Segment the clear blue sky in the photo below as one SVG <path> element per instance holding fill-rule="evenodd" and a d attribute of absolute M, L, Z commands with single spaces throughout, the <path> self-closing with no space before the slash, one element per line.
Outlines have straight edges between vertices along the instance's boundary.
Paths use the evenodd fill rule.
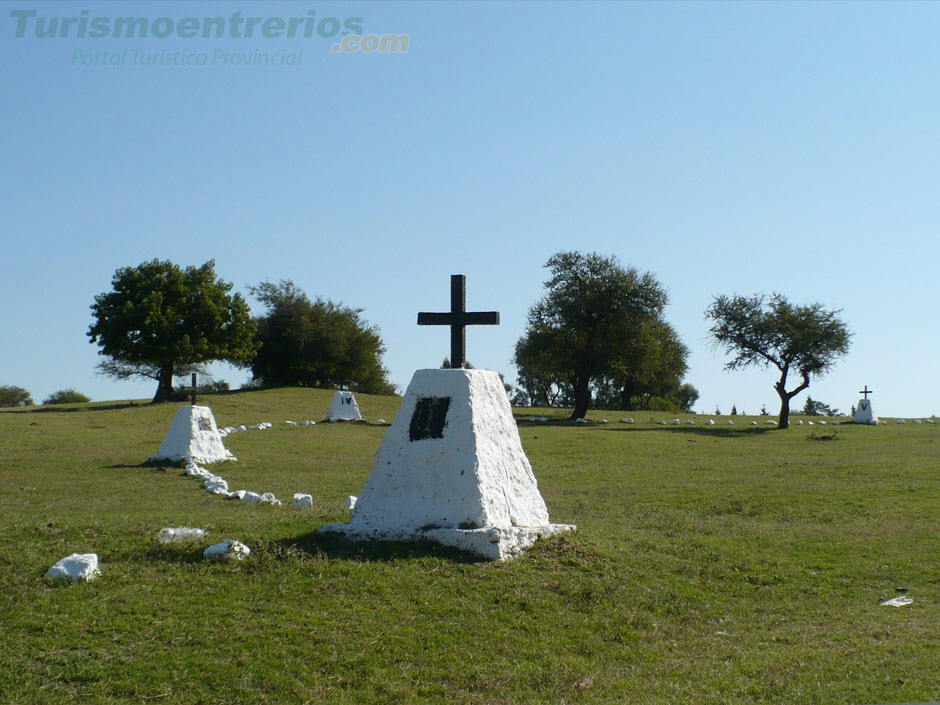
<path fill-rule="evenodd" d="M 516 375 L 509 361 L 530 307 L 542 294 L 548 256 L 560 250 L 596 251 L 655 274 L 671 293 L 667 317 L 691 349 L 689 379 L 701 392 L 698 411 L 778 409 L 773 371 L 725 373 L 725 357 L 709 347 L 703 312 L 714 295 L 779 291 L 794 300 L 840 308 L 855 335 L 850 355 L 808 393 L 846 411 L 866 383 L 881 416 L 926 416 L 938 412 L 938 171 L 940 167 L 940 3 L 290 2 L 0 2 L 0 191 L 1 383 L 26 387 L 36 400 L 71 386 L 98 400 L 151 397 L 154 383 L 116 383 L 96 376 L 97 349 L 86 337 L 94 295 L 108 290 L 115 269 L 159 257 L 187 266 L 215 258 L 217 273 L 241 291 L 264 280 L 291 279 L 305 291 L 358 307 L 382 331 L 392 381 L 404 388 L 415 369 L 438 366 L 449 350 L 446 330 L 415 326 L 416 312 L 447 310 L 450 273 L 467 274 L 469 308 L 501 311 L 502 325 L 468 330 L 468 356 L 474 365 Z M 39 17 L 144 18 L 266 17 L 358 18 L 364 34 L 408 34 L 406 54 L 332 52 L 339 37 L 108 38 L 35 36 L 35 18 L 18 39 L 16 13 L 26 9 Z M 216 53 L 303 52 L 296 66 L 211 66 Z M 133 66 L 134 51 L 205 54 L 205 66 Z M 84 65 L 82 56 L 126 50 L 124 65 Z M 219 365 L 215 373 L 237 387 L 246 373 Z"/>

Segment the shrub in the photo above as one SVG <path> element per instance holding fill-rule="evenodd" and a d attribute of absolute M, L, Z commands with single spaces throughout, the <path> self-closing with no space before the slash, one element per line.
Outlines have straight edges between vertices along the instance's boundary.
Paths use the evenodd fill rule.
<path fill-rule="evenodd" d="M 71 388 L 58 391 L 50 395 L 43 401 L 43 405 L 69 404 L 76 403 L 86 403 L 92 401 L 89 397 Z"/>
<path fill-rule="evenodd" d="M 19 407 L 33 404 L 33 401 L 28 391 L 20 387 L 12 386 L 0 386 L 0 407 Z"/>

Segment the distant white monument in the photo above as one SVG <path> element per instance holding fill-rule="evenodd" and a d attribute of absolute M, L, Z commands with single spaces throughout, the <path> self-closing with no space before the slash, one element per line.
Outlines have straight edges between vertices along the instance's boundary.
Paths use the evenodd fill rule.
<path fill-rule="evenodd" d="M 166 460 L 174 462 L 187 458 L 203 464 L 236 459 L 224 446 L 210 407 L 189 405 L 179 408 L 161 445 L 158 453 L 149 460 Z"/>
<path fill-rule="evenodd" d="M 361 414 L 354 394 L 350 391 L 335 391 L 326 419 L 328 421 L 359 421 L 364 420 Z"/>
<path fill-rule="evenodd" d="M 853 420 L 855 423 L 871 425 L 877 425 L 879 421 L 873 410 L 871 402 L 868 398 L 869 394 L 874 393 L 868 389 L 866 384 L 864 389 L 860 391 L 864 398 L 859 400 Z"/>
<path fill-rule="evenodd" d="M 505 389 L 497 372 L 464 368 L 464 325 L 476 323 L 498 324 L 498 313 L 466 313 L 464 305 L 464 276 L 453 275 L 451 314 L 419 314 L 418 324 L 448 324 L 452 328 L 451 369 L 428 369 L 415 371 L 401 406 L 378 451 L 371 473 L 355 502 L 349 523 L 322 525 L 321 533 L 340 535 L 352 540 L 405 541 L 427 540 L 469 551 L 489 560 L 499 560 L 515 556 L 541 536 L 574 529 L 573 525 L 551 524 L 532 469 L 524 453 Z"/>

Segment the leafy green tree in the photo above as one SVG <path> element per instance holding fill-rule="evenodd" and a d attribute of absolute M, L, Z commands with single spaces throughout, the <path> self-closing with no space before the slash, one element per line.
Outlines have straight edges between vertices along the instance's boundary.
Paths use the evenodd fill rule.
<path fill-rule="evenodd" d="M 26 406 L 34 404 L 30 394 L 26 389 L 16 386 L 0 386 L 0 408 L 5 408 Z"/>
<path fill-rule="evenodd" d="M 198 267 L 181 268 L 171 262 L 154 259 L 138 266 L 117 269 L 112 281 L 113 290 L 96 296 L 92 309 L 95 321 L 88 332 L 91 342 L 100 345 L 99 354 L 109 358 L 98 365 L 100 373 L 120 379 L 140 376 L 157 380 L 158 386 L 152 402 L 168 401 L 173 395 L 172 378 L 194 371 L 203 371 L 201 364 L 216 360 L 239 364 L 251 360 L 258 347 L 253 338 L 255 326 L 244 298 L 239 294 L 230 295 L 232 284 L 216 278 L 213 259 Z"/>
<path fill-rule="evenodd" d="M 681 410 L 687 412 L 692 412 L 694 405 L 699 398 L 700 394 L 696 387 L 689 383 L 683 383 L 677 391 L 677 396 Z"/>
<path fill-rule="evenodd" d="M 514 362 L 522 373 L 545 380 L 563 379 L 573 387 L 574 407 L 571 418 L 582 418 L 590 406 L 592 382 L 612 374 L 632 339 L 641 334 L 643 327 L 661 315 L 667 301 L 667 294 L 653 275 L 622 267 L 615 257 L 607 257 L 594 253 L 560 252 L 550 257 L 546 265 L 552 274 L 544 284 L 548 293 L 529 310 L 527 328 L 515 347 Z"/>
<path fill-rule="evenodd" d="M 802 411 L 802 415 L 811 416 L 826 416 L 826 417 L 838 415 L 838 409 L 833 409 L 828 405 L 822 402 L 814 400 L 808 395 Z"/>
<path fill-rule="evenodd" d="M 742 369 L 752 365 L 762 368 L 773 366 L 780 372 L 774 387 L 781 401 L 778 428 L 789 428 L 789 400 L 810 386 L 810 378 L 821 378 L 838 360 L 846 355 L 850 346 L 851 334 L 846 324 L 838 318 L 839 311 L 827 311 L 818 303 L 802 306 L 793 305 L 782 295 L 775 293 L 768 298 L 763 295 L 745 296 L 716 296 L 706 312 L 706 319 L 712 322 L 710 333 L 715 346 L 734 356 L 725 366 L 726 370 Z M 785 389 L 790 372 L 800 375 L 801 383 L 791 390 Z"/>
<path fill-rule="evenodd" d="M 74 403 L 86 403 L 92 401 L 89 397 L 71 388 L 58 391 L 50 395 L 43 401 L 43 405 L 69 404 Z"/>
<path fill-rule="evenodd" d="M 346 384 L 355 391 L 377 394 L 395 394 L 395 387 L 387 380 L 388 370 L 382 365 L 382 356 L 386 350 L 377 327 L 370 325 L 361 318 L 362 309 L 354 309 L 318 297 L 314 302 L 290 280 L 282 280 L 278 285 L 267 281 L 249 289 L 251 293 L 268 308 L 264 315 L 257 317 L 257 341 L 261 347 L 249 366 L 255 379 L 268 386 L 294 385 L 333 388 Z"/>
<path fill-rule="evenodd" d="M 629 340 L 625 341 L 613 365 L 614 374 L 621 381 L 621 409 L 648 408 L 650 400 L 655 396 L 670 399 L 679 406 L 678 391 L 687 369 L 688 348 L 683 344 L 674 328 L 662 319 L 662 314 L 658 313 L 641 326 Z"/>

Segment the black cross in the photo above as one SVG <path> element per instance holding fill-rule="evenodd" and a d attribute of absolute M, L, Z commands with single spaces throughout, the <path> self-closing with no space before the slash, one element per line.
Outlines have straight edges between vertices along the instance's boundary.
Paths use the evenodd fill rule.
<path fill-rule="evenodd" d="M 863 394 L 865 399 L 867 399 L 868 394 L 873 393 L 873 390 L 868 390 L 867 385 L 866 383 L 864 390 L 861 390 L 858 392 Z"/>
<path fill-rule="evenodd" d="M 449 325 L 451 329 L 451 353 L 450 360 L 452 368 L 457 369 L 464 367 L 466 357 L 465 326 L 470 325 L 499 325 L 499 312 L 466 312 L 466 277 L 462 275 L 451 275 L 451 311 L 447 313 L 418 313 L 417 325 Z"/>
<path fill-rule="evenodd" d="M 196 406 L 197 384 L 197 373 L 193 372 L 191 380 L 192 381 L 191 394 L 191 406 Z"/>

